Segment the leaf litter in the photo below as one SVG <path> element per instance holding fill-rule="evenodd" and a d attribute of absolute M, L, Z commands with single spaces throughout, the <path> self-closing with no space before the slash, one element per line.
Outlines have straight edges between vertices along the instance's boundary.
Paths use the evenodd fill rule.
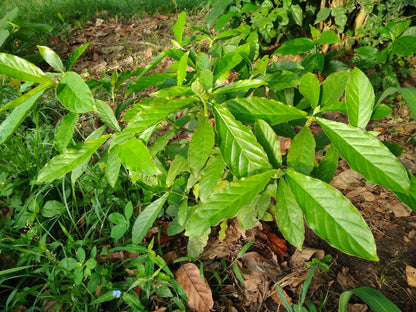
<path fill-rule="evenodd" d="M 199 259 L 202 263 L 207 284 L 201 279 L 199 268 L 190 263 L 179 266 L 173 262 L 186 254 L 186 240 L 181 234 L 161 243 L 164 260 L 177 270 L 176 277 L 187 293 L 190 307 L 196 311 L 284 311 L 274 285 L 278 282 L 289 302 L 297 302 L 297 295 L 308 273 L 307 262 L 314 257 L 321 259 L 328 253 L 333 257 L 329 273 L 317 270 L 310 286 L 307 298 L 318 306 L 328 294 L 325 311 L 336 311 L 340 293 L 345 290 L 362 286 L 369 286 L 378 290 L 400 307 L 402 311 L 413 311 L 416 304 L 416 216 L 389 191 L 366 181 L 349 167 L 345 161 L 341 160 L 335 177 L 331 184 L 341 190 L 359 210 L 370 227 L 376 239 L 380 262 L 371 262 L 346 255 L 333 248 L 306 227 L 305 240 L 302 252 L 287 244 L 273 222 L 258 223 L 255 228 L 243 232 L 236 219 L 229 220 L 225 240 L 220 240 L 214 231 Z M 164 49 L 171 45 L 172 32 L 170 27 L 176 20 L 175 14 L 134 17 L 128 20 L 107 17 L 105 12 L 90 21 L 83 27 L 73 27 L 66 40 L 52 39 L 51 45 L 64 59 L 82 43 L 93 42 L 87 52 L 75 65 L 73 70 L 97 79 L 115 70 L 142 68 Z M 391 117 L 371 122 L 367 129 L 381 132 L 378 138 L 404 146 L 404 151 L 399 158 L 405 167 L 416 174 L 416 154 L 414 141 L 416 128 L 406 105 L 398 104 Z M 350 304 L 350 311 L 367 311 L 369 307 L 357 301 Z M 250 249 L 238 260 L 237 255 L 243 246 L 249 241 L 253 242 Z M 172 64 L 166 58 L 155 70 L 161 73 Z M 283 152 L 290 146 L 290 139 L 279 137 Z M 123 261 L 127 255 L 111 254 L 110 261 Z M 411 77 L 403 83 L 408 87 L 416 87 Z M 199 16 L 191 17 L 194 22 L 203 19 Z M 158 226 L 169 221 L 160 219 Z M 341 113 L 334 118 L 345 118 Z M 158 308 L 154 311 L 164 311 L 164 308 Z M 126 271 L 126 276 L 135 273 Z M 239 269 L 240 280 L 235 268 Z"/>

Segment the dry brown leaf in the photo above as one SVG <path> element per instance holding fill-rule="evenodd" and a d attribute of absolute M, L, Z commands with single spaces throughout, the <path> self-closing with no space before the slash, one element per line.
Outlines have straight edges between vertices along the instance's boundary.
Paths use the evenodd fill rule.
<path fill-rule="evenodd" d="M 320 261 L 325 256 L 325 252 L 323 250 L 306 247 L 301 250 L 296 250 L 294 254 L 292 255 L 291 260 L 291 266 L 294 268 L 301 268 L 305 266 L 306 266 L 306 262 L 310 260 L 313 257 L 317 257 Z"/>
<path fill-rule="evenodd" d="M 209 287 L 206 282 L 201 280 L 199 268 L 195 265 L 191 263 L 187 263 L 180 267 L 177 271 L 175 275 L 177 281 L 184 290 L 188 298 L 188 304 L 190 308 L 198 312 L 207 312 L 213 307 L 214 303 L 211 291 Z"/>
<path fill-rule="evenodd" d="M 365 304 L 348 304 L 347 309 L 348 312 L 367 312 L 368 310 L 368 306 Z"/>
<path fill-rule="evenodd" d="M 269 260 L 263 257 L 259 253 L 252 251 L 254 252 L 248 252 L 241 257 L 244 262 L 245 266 L 250 270 L 248 271 L 263 275 L 268 278 L 275 281 L 278 277 L 282 275 L 282 271 L 281 268 Z"/>
<path fill-rule="evenodd" d="M 416 268 L 413 267 L 409 265 L 406 265 L 406 273 L 407 281 L 408 285 L 412 287 L 416 287 Z"/>
<path fill-rule="evenodd" d="M 276 254 L 284 256 L 288 256 L 287 251 L 287 245 L 285 240 L 279 238 L 277 235 L 266 230 L 263 230 L 267 237 L 267 241 L 268 241 L 270 247 Z"/>

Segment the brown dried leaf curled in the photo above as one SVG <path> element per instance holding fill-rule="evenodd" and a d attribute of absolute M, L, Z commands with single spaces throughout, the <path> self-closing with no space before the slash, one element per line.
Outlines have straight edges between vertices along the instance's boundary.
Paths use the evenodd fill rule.
<path fill-rule="evenodd" d="M 214 304 L 211 291 L 209 287 L 206 282 L 201 280 L 199 268 L 195 265 L 191 263 L 187 263 L 177 270 L 176 274 L 176 280 L 184 290 L 188 298 L 188 304 L 190 308 L 198 312 L 208 312 L 212 308 Z"/>

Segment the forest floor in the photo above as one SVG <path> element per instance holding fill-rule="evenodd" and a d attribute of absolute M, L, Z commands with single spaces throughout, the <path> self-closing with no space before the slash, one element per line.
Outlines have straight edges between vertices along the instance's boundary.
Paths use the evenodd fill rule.
<path fill-rule="evenodd" d="M 335 177 L 331 184 L 343 192 L 359 210 L 374 234 L 380 261 L 373 262 L 346 255 L 333 248 L 307 228 L 303 251 L 297 251 L 290 245 L 286 255 L 277 254 L 273 245 L 274 233 L 282 237 L 274 223 L 260 223 L 251 231 L 242 231 L 237 221 L 230 221 L 225 240 L 221 242 L 213 235 L 199 260 L 203 263 L 214 295 L 214 311 L 284 311 L 274 287 L 277 281 L 285 290 L 292 302 L 298 302 L 299 290 L 309 271 L 305 263 L 312 258 L 330 254 L 333 259 L 329 266 L 329 272 L 317 270 L 310 286 L 307 298 L 318 306 L 324 306 L 321 311 L 337 311 L 339 295 L 344 291 L 362 286 L 368 286 L 380 291 L 403 311 L 416 311 L 416 214 L 403 204 L 389 191 L 366 181 L 363 177 L 349 168 L 347 163 L 341 160 Z M 133 69 L 143 67 L 164 49 L 172 45 L 170 41 L 173 37 L 171 27 L 176 21 L 176 15 L 154 15 L 126 20 L 98 16 L 90 21 L 82 28 L 74 27 L 65 39 L 51 39 L 51 45 L 64 59 L 79 45 L 86 42 L 93 42 L 87 52 L 76 64 L 73 70 L 97 79 L 110 75 L 113 70 Z M 371 122 L 367 129 L 381 131 L 380 139 L 403 145 L 404 150 L 399 160 L 416 175 L 416 157 L 415 144 L 416 126 L 406 105 L 397 100 L 397 104 L 391 117 Z M 179 234 L 163 244 L 164 257 L 167 263 L 186 255 L 186 238 Z M 357 298 L 352 297 L 349 311 L 364 312 L 370 309 Z M 231 266 L 232 261 L 240 266 L 246 288 L 239 283 Z M 237 253 L 249 240 L 254 242 L 244 257 L 235 260 Z M 155 70 L 162 71 L 171 64 L 166 58 Z M 203 18 L 196 16 L 188 18 L 188 24 L 195 24 Z M 213 271 L 218 272 L 220 281 L 208 274 Z M 154 298 L 152 309 L 161 308 Z M 334 118 L 346 118 L 339 113 Z M 163 226 L 163 219 L 158 226 Z"/>

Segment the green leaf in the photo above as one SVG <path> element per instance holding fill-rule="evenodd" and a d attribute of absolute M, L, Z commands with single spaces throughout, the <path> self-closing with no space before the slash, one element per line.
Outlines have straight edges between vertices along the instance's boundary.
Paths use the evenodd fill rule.
<path fill-rule="evenodd" d="M 326 7 L 323 8 L 322 7 L 318 13 L 317 13 L 315 22 L 314 23 L 315 25 L 322 22 L 328 18 L 331 13 L 331 9 Z"/>
<path fill-rule="evenodd" d="M 166 179 L 166 183 L 167 187 L 168 187 L 172 186 L 174 182 L 177 175 L 184 171 L 187 171 L 189 167 L 188 166 L 188 161 L 184 157 L 179 154 L 178 153 L 172 161 L 169 168 Z"/>
<path fill-rule="evenodd" d="M 310 54 L 306 56 L 301 59 L 300 64 L 305 70 L 306 71 L 321 73 L 323 71 L 325 64 L 325 59 L 324 55 L 320 52 L 314 54 Z"/>
<path fill-rule="evenodd" d="M 9 37 L 10 36 L 10 32 L 8 30 L 4 29 L 0 29 L 0 48 L 1 48 Z"/>
<path fill-rule="evenodd" d="M 262 80 L 266 82 L 267 82 L 269 88 L 275 91 L 279 91 L 288 88 L 296 87 L 300 82 L 298 76 L 294 73 L 290 71 L 286 70 L 277 70 L 279 71 L 269 74 L 267 74 L 259 76 L 258 79 Z"/>
<path fill-rule="evenodd" d="M 331 182 L 338 166 L 339 155 L 337 150 L 336 149 L 333 145 L 331 145 L 320 162 L 315 177 L 327 183 Z"/>
<path fill-rule="evenodd" d="M 372 114 L 375 101 L 375 96 L 374 91 L 372 85 L 370 81 L 362 71 L 356 67 L 352 72 L 349 78 L 346 86 L 345 97 L 345 102 L 347 107 L 348 117 L 349 121 L 352 126 L 364 129 L 368 123 L 370 119 Z"/>
<path fill-rule="evenodd" d="M 347 312 L 347 308 L 350 298 L 354 294 L 361 298 L 364 302 L 370 306 L 370 308 L 376 312 L 402 312 L 398 307 L 382 294 L 376 290 L 369 287 L 361 287 L 359 288 L 353 289 L 346 291 L 342 293 L 339 299 L 339 307 L 338 312 Z"/>
<path fill-rule="evenodd" d="M 114 188 L 118 178 L 121 164 L 120 159 L 119 160 L 117 149 L 110 149 L 105 170 L 105 173 L 108 183 Z"/>
<path fill-rule="evenodd" d="M 223 14 L 230 5 L 230 4 L 234 3 L 234 0 L 218 0 L 220 1 L 215 1 L 209 13 L 206 18 L 207 27 L 210 28 L 214 25 L 215 21 Z"/>
<path fill-rule="evenodd" d="M 205 230 L 205 232 L 198 236 L 190 236 L 188 239 L 187 252 L 187 256 L 196 258 L 203 252 L 204 248 L 207 244 L 211 230 L 209 227 Z"/>
<path fill-rule="evenodd" d="M 116 131 L 121 131 L 121 129 L 115 116 L 113 111 L 109 105 L 105 102 L 97 99 L 95 103 L 96 103 L 97 112 L 99 116 L 104 122 L 107 125 Z"/>
<path fill-rule="evenodd" d="M 45 217 L 49 218 L 54 217 L 56 217 L 62 214 L 65 210 L 65 205 L 62 203 L 58 201 L 54 200 L 50 200 L 46 202 L 41 211 L 41 214 Z"/>
<path fill-rule="evenodd" d="M 215 68 L 213 76 L 214 78 L 214 82 L 216 82 L 219 77 L 223 74 L 227 72 L 235 67 L 243 60 L 242 56 L 237 52 L 239 51 L 234 51 L 232 52 L 227 54 L 222 57 L 219 61 Z"/>
<path fill-rule="evenodd" d="M 211 194 L 218 182 L 221 178 L 224 172 L 225 165 L 223 160 L 221 156 L 217 156 L 211 160 L 209 160 L 200 180 L 199 185 L 199 190 L 201 201 L 205 202 Z"/>
<path fill-rule="evenodd" d="M 90 46 L 91 42 L 87 42 L 89 43 L 85 43 L 80 46 L 73 51 L 67 60 L 66 65 L 66 71 L 69 71 L 72 67 L 78 58 L 84 53 L 86 49 Z"/>
<path fill-rule="evenodd" d="M 400 93 L 408 105 L 409 108 L 412 114 L 414 119 L 416 120 L 416 89 L 414 88 L 400 88 L 396 89 L 401 92 Z"/>
<path fill-rule="evenodd" d="M 57 87 L 56 91 L 56 95 L 62 105 L 72 112 L 79 113 L 83 113 L 95 110 L 95 102 L 91 91 L 85 82 L 82 77 L 74 72 L 66 72 L 62 77 Z"/>
<path fill-rule="evenodd" d="M 173 27 L 173 32 L 177 42 L 180 44 L 182 43 L 183 34 L 185 26 L 186 18 L 186 12 L 182 11 L 182 12 L 178 14 L 177 20 Z"/>
<path fill-rule="evenodd" d="M 116 146 L 119 158 L 124 167 L 125 167 L 129 170 L 140 173 L 151 175 L 158 174 L 159 171 L 153 162 L 149 151 L 147 147 L 137 138 L 133 137 L 123 144 Z"/>
<path fill-rule="evenodd" d="M 340 41 L 336 33 L 332 30 L 328 30 L 321 33 L 318 40 L 317 39 L 316 44 L 321 45 L 328 44 L 332 44 Z"/>
<path fill-rule="evenodd" d="M 412 210 L 416 212 L 416 178 L 409 170 L 408 174 L 409 178 L 411 184 L 410 185 L 409 194 L 407 194 L 399 192 L 394 192 L 394 193 L 399 199 L 401 201 L 411 208 Z"/>
<path fill-rule="evenodd" d="M 94 153 L 111 135 L 105 135 L 98 138 L 85 141 L 86 142 L 78 144 L 73 148 L 67 148 L 64 153 L 53 158 L 39 171 L 36 183 L 51 182 L 56 179 L 62 178 L 66 173 L 73 170 L 80 165 Z"/>
<path fill-rule="evenodd" d="M 124 302 L 125 302 L 136 311 L 146 311 L 146 309 L 142 303 L 141 302 L 136 293 L 131 294 L 126 292 L 123 292 L 122 294 L 122 298 Z"/>
<path fill-rule="evenodd" d="M 296 108 L 271 99 L 260 97 L 256 97 L 252 96 L 247 98 L 236 98 L 225 103 L 227 107 L 237 119 L 245 123 L 253 124 L 257 118 L 267 121 L 269 124 L 274 125 L 285 122 L 302 118 L 308 115 L 307 113 Z"/>
<path fill-rule="evenodd" d="M 294 169 L 299 172 L 308 175 L 312 172 L 314 166 L 315 158 L 315 151 L 316 143 L 314 138 L 309 128 L 305 126 L 299 133 L 297 133 L 290 145 L 288 150 L 287 159 L 287 166 Z"/>
<path fill-rule="evenodd" d="M 24 81 L 29 81 L 39 83 L 50 83 L 52 80 L 44 74 L 42 70 L 33 64 L 20 57 L 4 53 L 0 53 L 0 73 L 19 80 Z"/>
<path fill-rule="evenodd" d="M 210 155 L 215 143 L 215 135 L 210 121 L 207 117 L 203 118 L 198 127 L 193 134 L 191 141 L 189 145 L 188 156 L 188 160 L 191 170 L 195 173 L 202 169 Z"/>
<path fill-rule="evenodd" d="M 291 170 L 286 170 L 286 179 L 295 197 L 297 202 L 303 211 L 308 225 L 311 229 L 330 244 L 335 247 L 348 254 L 370 260 L 377 261 L 376 247 L 373 235 L 362 217 L 348 199 L 339 191 L 327 184 L 321 181 Z"/>
<path fill-rule="evenodd" d="M 368 180 L 397 192 L 407 193 L 409 189 L 410 185 L 406 170 L 393 154 L 377 139 L 361 129 L 338 122 L 332 121 L 317 117 L 316 119 L 324 131 L 340 154 L 342 158 L 346 160 L 352 169 L 360 173 Z"/>
<path fill-rule="evenodd" d="M 395 40 L 391 46 L 392 51 L 396 54 L 400 56 L 408 57 L 412 57 L 416 52 L 416 37 L 410 36 L 402 36 Z"/>
<path fill-rule="evenodd" d="M 58 124 L 55 131 L 54 146 L 57 151 L 62 154 L 68 145 L 71 139 L 77 123 L 79 116 L 77 113 L 69 113 L 63 117 L 63 118 Z"/>
<path fill-rule="evenodd" d="M 299 91 L 305 98 L 309 100 L 310 103 L 312 108 L 314 108 L 318 105 L 320 97 L 320 84 L 318 79 L 314 74 L 310 73 L 305 73 L 301 78 L 299 87 Z"/>
<path fill-rule="evenodd" d="M 263 81 L 258 79 L 249 79 L 247 80 L 241 80 L 232 82 L 222 87 L 218 88 L 214 90 L 213 94 L 217 95 L 226 93 L 243 91 L 244 92 L 251 90 L 249 89 L 257 88 L 263 85 L 266 85 L 266 82 Z"/>
<path fill-rule="evenodd" d="M 272 55 L 284 56 L 291 55 L 296 55 L 301 54 L 307 52 L 313 48 L 314 47 L 314 43 L 311 39 L 307 38 L 298 38 L 286 42 L 279 47 Z"/>
<path fill-rule="evenodd" d="M 13 134 L 16 129 L 27 115 L 36 102 L 45 91 L 45 89 L 40 91 L 26 100 L 21 104 L 14 109 L 0 125 L 0 144 L 2 144 Z"/>
<path fill-rule="evenodd" d="M 385 104 L 379 104 L 374 110 L 374 111 L 371 117 L 371 120 L 376 120 L 381 119 L 390 115 L 393 111 L 390 107 Z"/>
<path fill-rule="evenodd" d="M 260 144 L 264 149 L 268 157 L 270 163 L 274 169 L 279 169 L 282 164 L 282 156 L 281 152 L 280 145 L 277 135 L 269 124 L 261 119 L 257 119 L 255 125 L 254 130 L 256 138 Z"/>
<path fill-rule="evenodd" d="M 132 229 L 132 238 L 133 244 L 140 244 L 147 232 L 151 227 L 156 219 L 162 208 L 169 194 L 166 193 L 158 199 L 154 201 L 149 205 L 140 213 L 135 222 Z"/>
<path fill-rule="evenodd" d="M 175 74 L 171 74 L 159 73 L 160 74 L 155 74 L 143 77 L 139 77 L 135 82 L 136 83 L 132 85 L 127 88 L 125 95 L 126 97 L 132 93 L 135 92 L 140 92 L 149 87 L 154 86 L 158 87 L 162 84 L 167 80 L 172 78 L 176 76 Z"/>
<path fill-rule="evenodd" d="M 186 77 L 187 69 L 188 65 L 188 61 L 189 51 L 186 53 L 184 53 L 184 54 L 181 58 L 178 65 L 177 78 L 177 86 L 180 87 L 181 87 Z"/>
<path fill-rule="evenodd" d="M 255 196 L 261 191 L 262 191 L 275 172 L 275 170 L 271 170 L 266 172 L 231 182 L 228 186 L 215 193 L 211 194 L 204 203 L 200 204 L 192 213 L 186 225 L 186 235 L 192 237 L 201 235 L 211 226 L 217 225 L 221 220 L 235 217 L 240 209 L 245 205 L 252 202 Z"/>
<path fill-rule="evenodd" d="M 300 250 L 302 249 L 304 238 L 305 228 L 304 230 L 303 212 L 297 203 L 295 198 L 293 194 L 286 181 L 282 177 L 279 181 L 277 196 L 277 202 L 274 213 L 278 227 L 287 241 Z"/>
<path fill-rule="evenodd" d="M 215 129 L 218 136 L 219 146 L 224 160 L 234 175 L 239 178 L 245 177 L 264 172 L 272 168 L 271 167 L 266 154 L 262 148 L 257 142 L 255 137 L 251 131 L 236 120 L 226 107 L 219 106 L 214 106 L 215 122 Z"/>
<path fill-rule="evenodd" d="M 0 112 L 3 111 L 15 108 L 33 98 L 37 99 L 42 95 L 50 88 L 54 85 L 53 81 L 52 84 L 43 84 L 38 86 L 33 89 L 32 89 L 23 95 L 9 102 L 5 105 L 1 107 L 0 108 Z"/>
<path fill-rule="evenodd" d="M 320 105 L 322 107 L 336 103 L 338 103 L 340 98 L 344 92 L 348 79 L 350 75 L 350 70 L 342 70 L 344 71 L 339 71 L 332 74 L 327 77 L 321 86 L 322 90 L 321 91 L 321 96 Z"/>
<path fill-rule="evenodd" d="M 65 72 L 65 68 L 60 58 L 57 53 L 48 47 L 44 46 L 40 46 L 38 45 L 37 47 L 42 57 L 50 66 L 56 70 L 61 72 Z"/>
<path fill-rule="evenodd" d="M 303 13 L 302 9 L 299 5 L 295 4 L 296 5 L 291 4 L 293 5 L 290 5 L 290 11 L 294 20 L 297 25 L 302 26 L 303 18 Z"/>
<path fill-rule="evenodd" d="M 112 213 L 108 216 L 108 220 L 114 224 L 119 224 L 126 223 L 126 218 L 125 220 L 124 216 L 119 213 L 115 212 L 116 213 Z"/>

